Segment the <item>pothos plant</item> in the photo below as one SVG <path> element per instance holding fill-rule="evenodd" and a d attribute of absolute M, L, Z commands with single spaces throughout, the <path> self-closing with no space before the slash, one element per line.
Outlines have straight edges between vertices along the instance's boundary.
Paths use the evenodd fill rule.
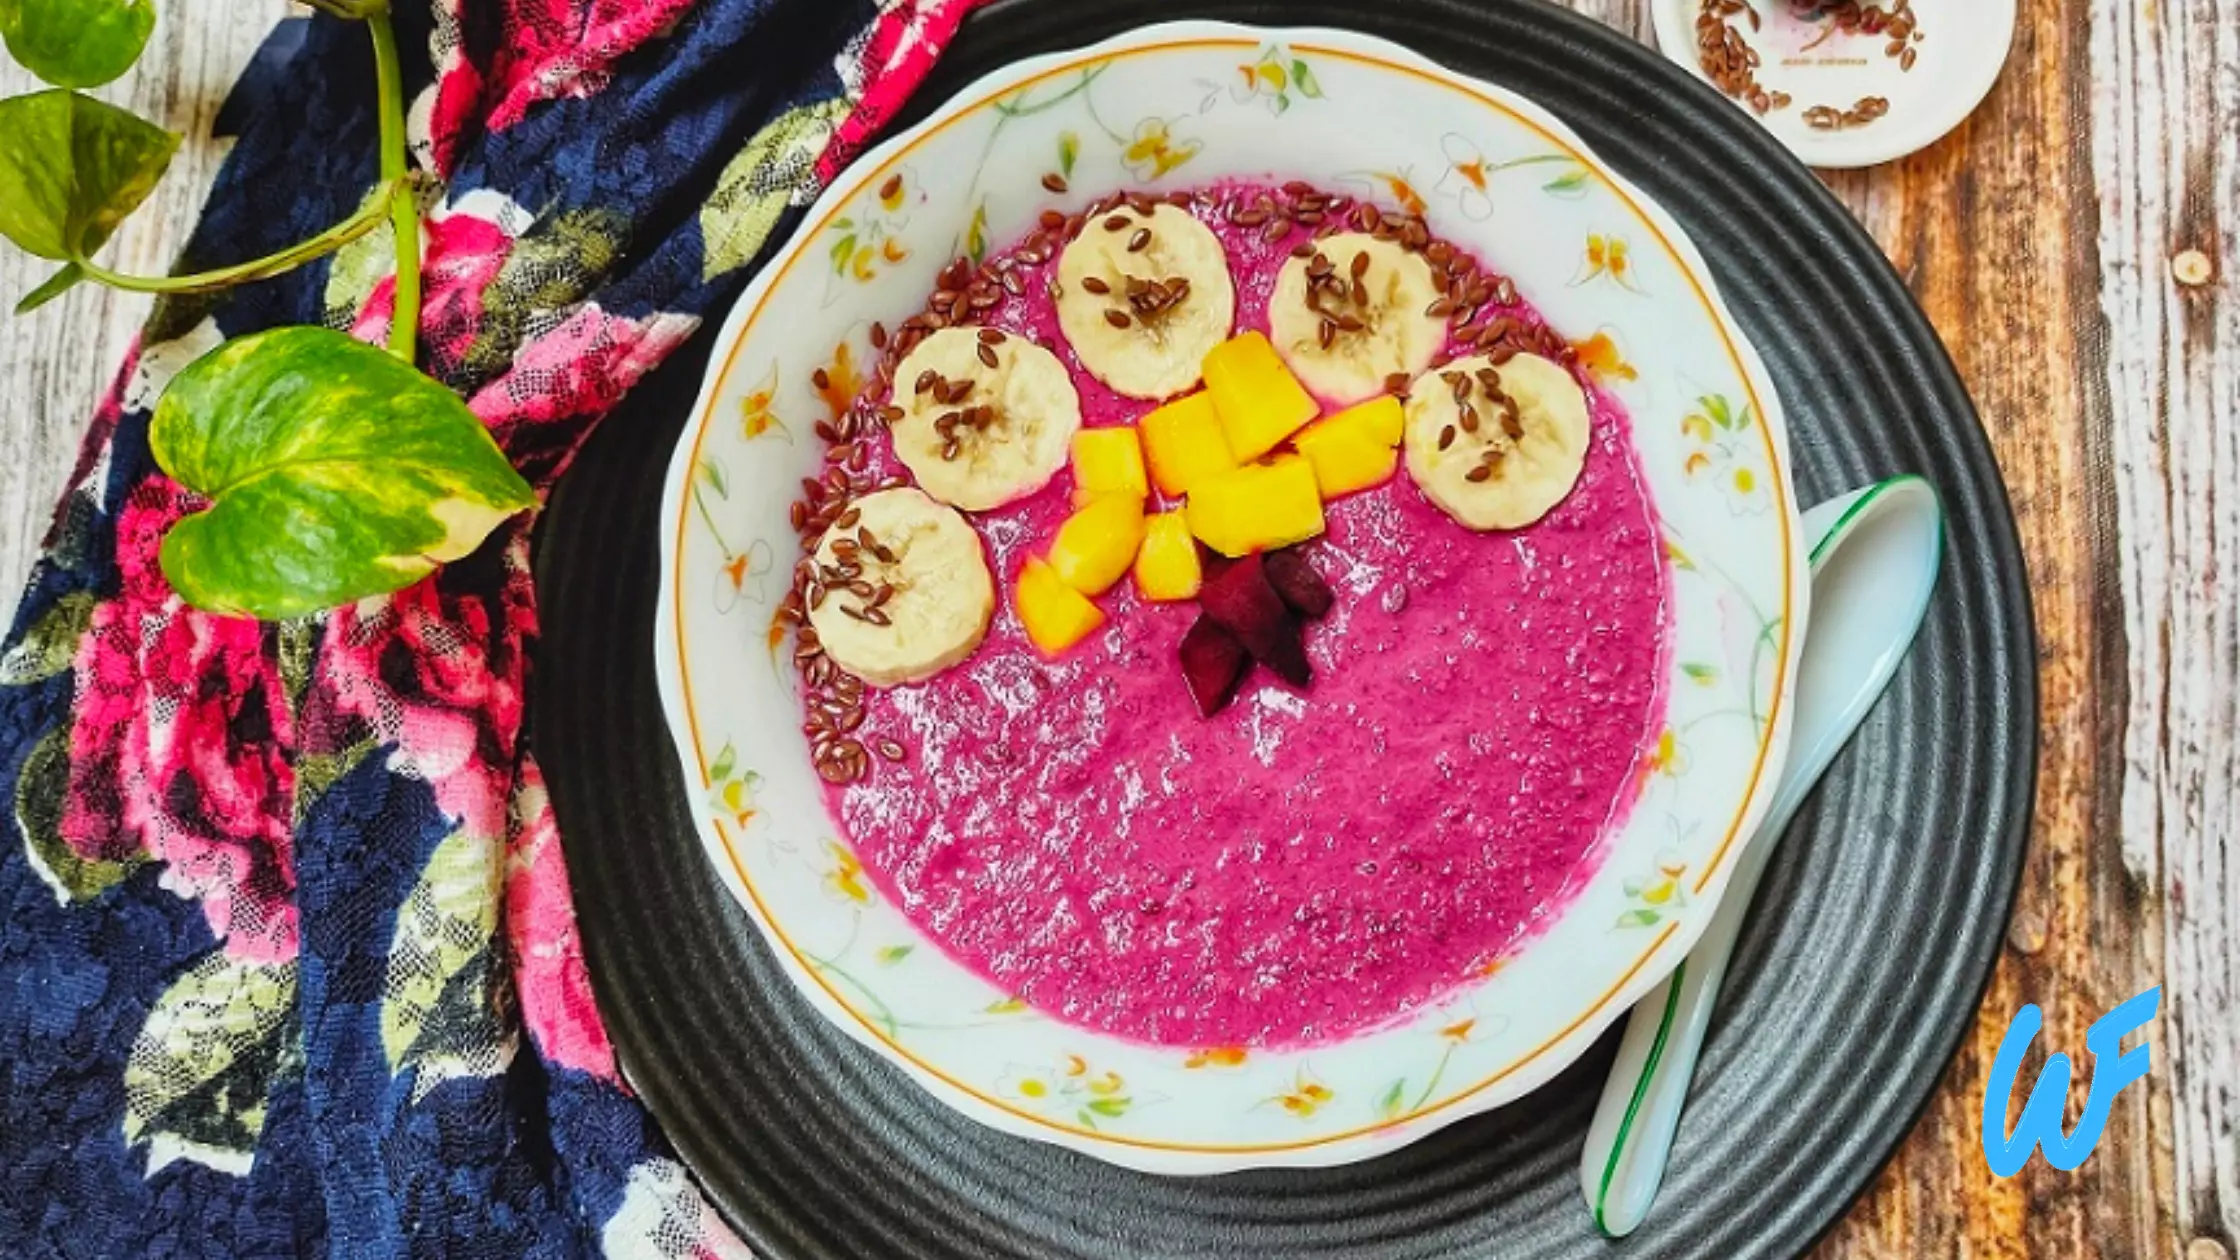
<path fill-rule="evenodd" d="M 103 244 L 161 178 L 181 137 L 80 91 L 116 79 L 138 60 L 156 20 L 153 0 L 0 0 L 0 35 L 12 57 L 53 88 L 0 101 L 0 235 L 60 268 L 17 304 L 21 315 L 88 281 L 150 294 L 208 292 L 281 274 L 384 227 L 393 233 L 397 268 L 387 352 L 327 328 L 302 326 L 265 330 L 223 343 L 179 372 L 157 403 L 150 430 L 152 453 L 166 474 L 209 504 L 173 525 L 161 545 L 160 567 L 184 600 L 206 611 L 274 619 L 295 617 L 400 589 L 475 548 L 502 520 L 533 505 L 533 493 L 457 395 L 415 368 L 415 337 L 421 305 L 418 209 L 405 136 L 405 106 L 388 0 L 302 0 L 312 8 L 365 25 L 376 67 L 380 185 L 359 211 L 317 235 L 263 258 L 196 274 L 149 276 L 119 274 L 94 261 Z"/>

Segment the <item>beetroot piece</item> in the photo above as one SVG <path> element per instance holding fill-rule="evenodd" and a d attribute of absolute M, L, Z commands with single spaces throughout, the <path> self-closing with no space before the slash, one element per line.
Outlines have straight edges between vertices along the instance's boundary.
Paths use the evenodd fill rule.
<path fill-rule="evenodd" d="M 1256 654 L 1257 658 L 1279 677 L 1294 687 L 1304 690 L 1310 685 L 1312 677 L 1311 666 L 1304 651 L 1301 625 L 1295 618 L 1286 622 L 1285 630 L 1267 644 L 1265 652 Z"/>
<path fill-rule="evenodd" d="M 1294 686 L 1304 688 L 1311 680 L 1311 670 L 1303 649 L 1299 620 L 1268 580 L 1262 556 L 1255 554 L 1238 559 L 1202 583 L 1199 600 L 1204 615 L 1229 630 L 1252 656 Z"/>
<path fill-rule="evenodd" d="M 1211 580 L 1216 578 L 1234 564 L 1235 560 L 1216 551 L 1200 542 L 1197 546 L 1201 564 L 1201 580 Z"/>
<path fill-rule="evenodd" d="M 1211 717 L 1227 705 L 1233 697 L 1248 667 L 1248 658 L 1243 644 L 1231 633 L 1209 617 L 1201 615 L 1185 634 L 1180 644 L 1179 653 L 1184 678 L 1203 716 Z"/>
<path fill-rule="evenodd" d="M 1333 603 L 1333 595 L 1328 585 L 1311 565 L 1304 550 L 1294 547 L 1265 553 L 1263 565 L 1267 579 L 1288 606 L 1306 618 L 1319 620 L 1328 613 Z"/>

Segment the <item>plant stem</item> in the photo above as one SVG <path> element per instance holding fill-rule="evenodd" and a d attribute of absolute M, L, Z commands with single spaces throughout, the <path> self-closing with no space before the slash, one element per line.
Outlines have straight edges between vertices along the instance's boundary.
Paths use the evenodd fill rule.
<path fill-rule="evenodd" d="M 419 221 L 417 204 L 409 174 L 403 95 L 396 43 L 391 20 L 385 9 L 366 16 L 374 48 L 380 140 L 380 168 L 382 179 L 391 183 L 390 211 L 395 247 L 395 278 L 388 349 L 409 364 L 415 361 L 417 326 L 421 308 Z"/>
<path fill-rule="evenodd" d="M 88 278 L 115 289 L 151 293 L 202 293 L 281 274 L 326 255 L 380 227 L 388 215 L 389 196 L 384 189 L 349 218 L 308 239 L 261 258 L 207 271 L 175 276 L 142 276 L 112 271 L 86 259 L 76 263 Z"/>

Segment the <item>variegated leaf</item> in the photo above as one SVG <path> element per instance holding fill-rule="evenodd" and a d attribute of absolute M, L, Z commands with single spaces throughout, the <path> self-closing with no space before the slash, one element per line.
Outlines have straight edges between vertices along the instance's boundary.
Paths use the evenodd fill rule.
<path fill-rule="evenodd" d="M 206 611 L 275 620 L 295 617 L 409 586 L 441 564 L 468 555 L 505 518 L 534 505 L 535 496 L 460 398 L 397 358 L 332 330 L 294 325 L 227 341 L 179 373 L 158 403 L 148 431 L 152 454 L 174 481 L 214 501 L 171 527 L 160 549 L 161 570 L 187 602 Z"/>

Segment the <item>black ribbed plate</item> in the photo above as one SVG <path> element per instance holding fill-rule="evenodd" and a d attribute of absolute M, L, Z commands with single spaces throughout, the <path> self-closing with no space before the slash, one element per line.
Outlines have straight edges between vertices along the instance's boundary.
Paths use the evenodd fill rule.
<path fill-rule="evenodd" d="M 2021 555 L 2006 497 L 1977 417 L 1938 340 L 1876 248 L 1818 183 L 1743 116 L 1645 47 L 1535 0 L 1129 3 L 1119 0 L 1003 0 L 975 15 L 921 98 L 924 109 L 1016 58 L 1085 45 L 1148 22 L 1183 17 L 1359 28 L 1539 100 L 1685 225 L 1780 385 L 1804 502 L 1900 471 L 1927 474 L 1951 513 L 1942 590 L 1914 655 L 1779 854 L 1733 968 L 1658 1207 L 1622 1246 L 1598 1238 L 1578 1193 L 1577 1158 L 1613 1039 L 1526 1101 L 1447 1128 L 1389 1157 L 1339 1168 L 1160 1179 L 984 1129 L 946 1109 L 806 1007 L 705 861 L 656 697 L 652 655 L 661 479 L 707 360 L 705 343 L 665 368 L 606 424 L 561 487 L 541 534 L 545 640 L 535 678 L 535 733 L 562 827 L 596 992 L 629 1076 L 733 1223 L 769 1258 L 1201 1257 L 1758 1256 L 1800 1252 L 1862 1192 L 1917 1117 L 1972 1020 L 2004 929 L 2022 860 L 2036 757 L 2034 634 Z"/>

